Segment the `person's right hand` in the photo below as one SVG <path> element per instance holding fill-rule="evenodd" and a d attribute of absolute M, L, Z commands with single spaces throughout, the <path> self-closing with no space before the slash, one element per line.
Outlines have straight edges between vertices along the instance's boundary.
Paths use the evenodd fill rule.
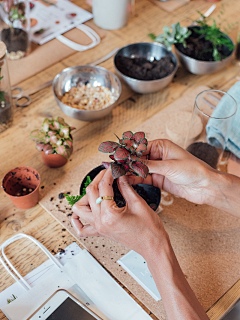
<path fill-rule="evenodd" d="M 132 184 L 136 184 L 140 183 L 151 184 L 175 195 L 186 199 L 189 201 L 199 204 L 205 204 L 211 202 L 209 197 L 212 197 L 212 184 L 211 177 L 219 171 L 213 169 L 208 165 L 195 157 L 185 150 L 168 140 L 155 140 L 149 142 L 147 150 L 144 154 L 142 161 L 148 166 L 150 174 L 146 179 L 140 178 L 141 177 L 130 176 L 129 181 Z M 145 160 L 147 158 L 150 160 Z"/>

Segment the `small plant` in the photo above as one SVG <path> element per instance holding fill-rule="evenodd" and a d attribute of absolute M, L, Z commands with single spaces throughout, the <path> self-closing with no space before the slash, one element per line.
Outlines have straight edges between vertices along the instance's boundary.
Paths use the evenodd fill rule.
<path fill-rule="evenodd" d="M 8 304 L 9 304 L 15 300 L 17 299 L 17 295 L 16 297 L 13 293 L 12 296 L 8 299 L 7 300 Z"/>
<path fill-rule="evenodd" d="M 71 131 L 75 129 L 74 127 L 70 127 L 67 123 L 65 123 L 64 119 L 60 117 L 56 119 L 47 119 L 49 118 L 44 119 L 41 129 L 37 129 L 32 131 L 30 135 L 31 139 L 36 142 L 36 146 L 37 150 L 42 151 L 47 155 L 55 153 L 62 155 L 68 159 L 72 153 L 72 149 L 73 139 L 71 133 Z"/>
<path fill-rule="evenodd" d="M 86 189 L 90 184 L 92 181 L 90 177 L 91 176 L 87 176 L 86 183 L 85 181 L 83 191 L 81 195 L 73 196 L 67 195 L 69 194 L 64 194 L 64 195 L 69 203 L 69 205 L 73 206 L 76 202 L 78 202 L 85 194 L 86 196 Z"/>
<path fill-rule="evenodd" d="M 99 147 L 98 150 L 105 153 L 113 153 L 109 157 L 115 162 L 102 162 L 105 168 L 111 167 L 112 174 L 114 179 L 124 175 L 128 172 L 134 175 L 139 176 L 146 178 L 149 171 L 147 166 L 140 161 L 140 157 L 142 156 L 143 152 L 147 150 L 147 146 L 148 142 L 145 136 L 144 132 L 136 132 L 134 135 L 131 131 L 127 131 L 122 134 L 122 139 L 118 138 L 119 143 L 114 142 L 110 141 L 102 142 Z"/>
<path fill-rule="evenodd" d="M 25 3 L 23 2 L 19 2 L 21 3 L 14 4 L 10 7 L 10 11 L 8 13 L 8 18 L 11 24 L 11 27 L 13 27 L 13 25 L 14 21 L 18 20 L 24 24 L 25 24 L 25 19 L 26 21 L 25 14 Z"/>
<path fill-rule="evenodd" d="M 171 25 L 172 31 L 169 26 L 164 26 L 163 29 L 164 33 L 157 36 L 151 33 L 149 36 L 153 41 L 159 42 L 165 45 L 168 50 L 171 51 L 171 48 L 173 44 L 178 43 L 182 43 L 185 48 L 186 46 L 186 42 L 185 40 L 190 36 L 191 32 L 187 27 L 181 27 L 179 22 Z"/>
<path fill-rule="evenodd" d="M 199 34 L 207 40 L 211 42 L 213 47 L 213 55 L 214 61 L 219 61 L 223 59 L 222 55 L 220 54 L 218 50 L 219 46 L 224 46 L 228 47 L 231 52 L 234 48 L 234 46 L 231 40 L 224 35 L 220 30 L 220 25 L 217 25 L 216 21 L 217 20 L 213 19 L 213 24 L 211 25 L 208 24 L 208 20 L 207 19 L 204 15 L 199 12 L 197 12 L 201 15 L 201 19 L 198 20 L 197 23 L 200 28 L 194 28 L 194 31 Z"/>
<path fill-rule="evenodd" d="M 235 48 L 231 40 L 228 38 L 220 31 L 221 23 L 217 24 L 216 19 L 206 18 L 201 12 L 197 11 L 201 16 L 199 20 L 195 21 L 197 26 L 197 27 L 191 29 L 198 34 L 207 41 L 211 42 L 213 49 L 213 53 L 212 54 L 214 61 L 219 61 L 225 58 L 219 51 L 219 47 L 224 46 L 226 47 L 231 51 Z M 163 29 L 164 33 L 157 36 L 153 34 L 149 34 L 150 38 L 155 41 L 164 44 L 170 52 L 173 44 L 182 43 L 185 48 L 188 46 L 186 41 L 192 33 L 190 29 L 186 27 L 181 27 L 179 22 L 175 24 L 171 25 L 172 31 L 168 26 L 164 26 Z M 229 30 L 233 28 L 236 24 L 228 25 Z M 212 20 L 213 22 L 211 25 L 208 20 Z M 228 33 L 228 29 L 225 29 L 225 32 Z M 197 39 L 196 40 L 196 46 L 197 44 Z M 223 14 L 223 11 L 220 13 Z"/>

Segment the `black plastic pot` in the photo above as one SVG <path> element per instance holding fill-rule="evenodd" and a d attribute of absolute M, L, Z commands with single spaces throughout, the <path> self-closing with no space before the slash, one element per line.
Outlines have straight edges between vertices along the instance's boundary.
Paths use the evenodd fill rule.
<path fill-rule="evenodd" d="M 157 187 L 155 187 L 151 185 L 142 184 L 138 184 L 138 186 L 142 187 L 147 194 L 150 201 L 150 205 L 149 206 L 155 211 L 156 211 L 160 203 L 161 197 L 161 190 Z M 82 194 L 84 186 L 85 181 L 86 183 L 87 177 L 88 176 L 90 176 L 91 180 L 93 180 L 97 174 L 101 171 L 105 169 L 105 167 L 101 165 L 92 170 L 86 175 L 81 184 L 79 194 Z"/>

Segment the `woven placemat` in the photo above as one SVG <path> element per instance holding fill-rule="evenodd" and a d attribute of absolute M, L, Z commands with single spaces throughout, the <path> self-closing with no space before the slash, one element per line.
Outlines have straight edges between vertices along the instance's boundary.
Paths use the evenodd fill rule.
<path fill-rule="evenodd" d="M 177 257 L 185 275 L 197 297 L 206 311 L 240 278 L 240 270 L 239 266 L 240 258 L 240 220 L 211 207 L 204 205 L 196 205 L 162 191 L 162 200 L 157 212 L 161 218 L 169 235 Z M 70 220 L 72 212 L 65 199 L 59 200 L 58 195 L 62 192 L 71 192 L 71 194 L 78 194 L 81 181 L 89 171 L 109 157 L 99 152 L 95 155 L 53 183 L 48 189 L 45 197 L 39 203 L 58 221 L 112 274 L 122 283 L 155 315 L 160 319 L 167 320 L 161 300 L 156 302 L 135 280 L 118 265 L 117 260 L 130 250 L 126 247 L 101 237 L 78 238 L 71 225 Z M 135 129 L 130 127 L 129 130 L 136 131 L 143 130 L 149 140 L 160 138 L 168 138 L 164 127 L 173 113 L 180 110 L 191 111 L 193 107 L 195 98 L 198 93 L 209 88 L 202 86 L 185 95 Z"/>

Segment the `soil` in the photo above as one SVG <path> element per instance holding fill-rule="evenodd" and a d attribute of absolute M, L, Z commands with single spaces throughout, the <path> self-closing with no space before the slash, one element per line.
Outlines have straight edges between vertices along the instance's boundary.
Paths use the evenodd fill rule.
<path fill-rule="evenodd" d="M 1 100 L 0 103 L 0 132 L 2 132 L 6 130 L 7 128 L 11 126 L 12 122 L 12 111 L 10 101 L 8 96 L 4 92 L 4 95 L 5 101 Z M 0 93 L 2 93 L 1 90 Z"/>
<path fill-rule="evenodd" d="M 27 52 L 28 44 L 28 36 L 27 32 L 19 28 L 9 28 L 7 29 L 3 29 L 1 33 L 1 40 L 6 44 L 8 53 L 20 51 L 25 52 Z"/>
<path fill-rule="evenodd" d="M 236 48 L 236 60 L 240 61 L 240 43 L 237 43 Z"/>
<path fill-rule="evenodd" d="M 113 184 L 114 198 L 114 200 L 119 208 L 121 208 L 125 206 L 126 204 L 126 202 L 119 190 L 117 185 L 117 181 L 115 180 Z M 155 206 L 155 204 L 152 204 L 147 192 L 144 189 L 144 188 L 138 185 L 133 185 L 133 189 L 143 198 L 152 209 L 156 209 Z"/>
<path fill-rule="evenodd" d="M 165 77 L 169 75 L 173 72 L 175 66 L 170 57 L 164 57 L 159 60 L 154 59 L 153 61 L 150 61 L 145 58 L 141 57 L 134 58 L 130 58 L 123 56 L 117 56 L 116 59 L 116 66 L 119 71 L 125 75 L 132 78 L 139 80 L 157 80 Z"/>
<path fill-rule="evenodd" d="M 147 203 L 153 210 L 156 210 L 160 202 L 161 198 L 161 193 L 160 189 L 151 185 L 136 185 L 132 187 L 136 190 L 136 191 Z M 126 203 L 122 195 L 119 190 L 117 185 L 117 181 L 115 180 L 113 184 L 114 197 L 114 201 L 115 201 L 118 207 L 124 207 Z M 84 186 L 88 176 L 89 176 L 91 180 L 93 180 L 97 174 L 106 168 L 102 165 L 100 165 L 89 172 L 85 177 L 82 182 L 80 186 L 79 194 L 82 194 Z"/>
<path fill-rule="evenodd" d="M 15 188 L 15 196 L 19 197 L 27 195 L 33 192 L 35 189 L 30 188 L 26 188 L 24 185 L 20 185 L 19 183 L 18 187 Z"/>
<path fill-rule="evenodd" d="M 196 142 L 188 146 L 187 151 L 199 159 L 203 161 L 209 165 L 213 168 L 216 169 L 217 167 L 219 156 L 218 152 L 216 148 L 212 146 L 207 143 L 200 142 Z"/>
<path fill-rule="evenodd" d="M 186 40 L 187 45 L 186 49 L 182 44 L 175 44 L 176 48 L 182 53 L 194 59 L 204 61 L 214 61 L 213 54 L 213 47 L 211 42 L 207 40 L 201 35 L 193 30 L 200 27 L 191 27 L 189 28 L 192 32 L 192 34 Z M 219 46 L 218 45 L 218 50 L 221 55 L 223 59 L 229 56 L 232 52 L 229 48 L 223 45 Z"/>

